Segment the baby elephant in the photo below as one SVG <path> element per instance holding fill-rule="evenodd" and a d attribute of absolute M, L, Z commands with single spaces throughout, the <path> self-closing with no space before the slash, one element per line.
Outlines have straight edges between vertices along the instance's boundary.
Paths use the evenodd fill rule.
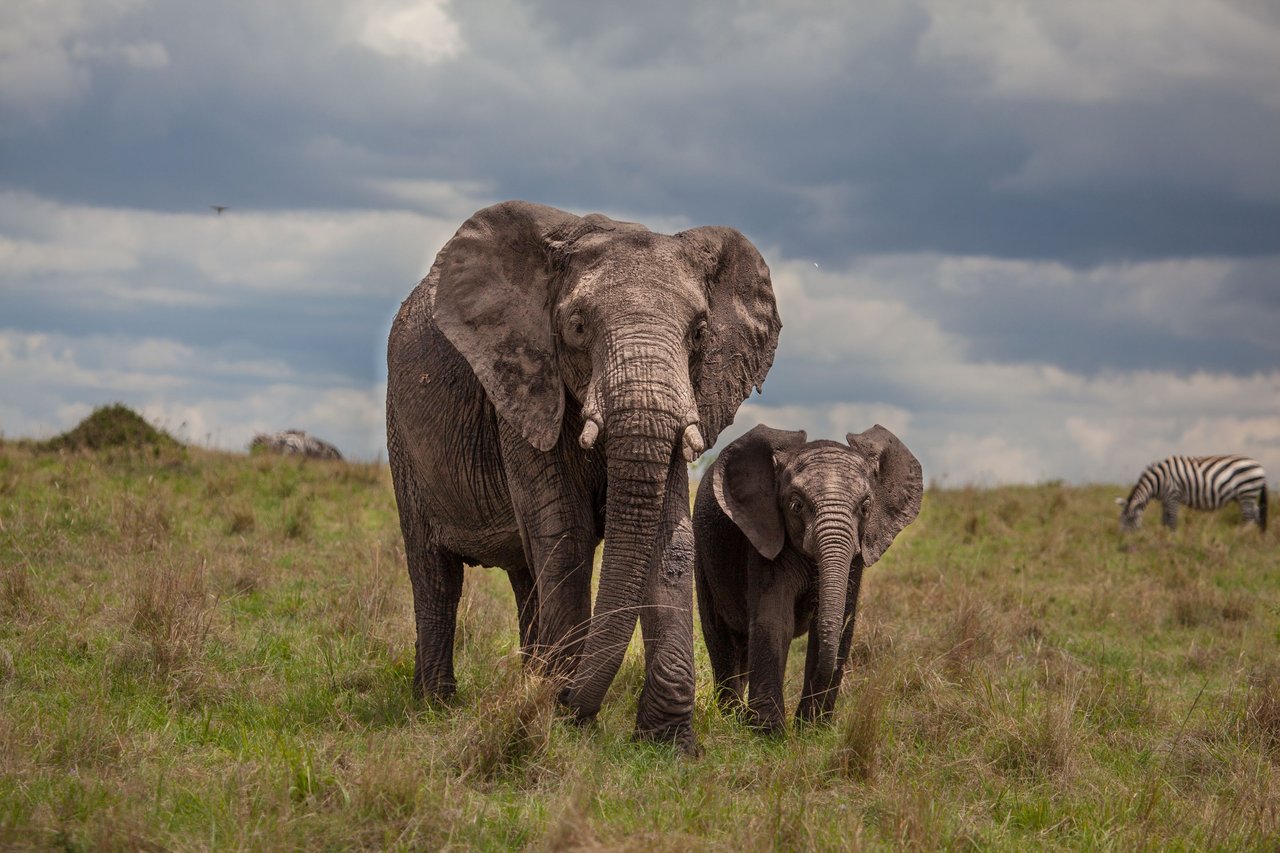
<path fill-rule="evenodd" d="M 728 710 L 742 707 L 744 687 L 749 685 L 748 718 L 753 726 L 772 733 L 784 727 L 783 681 L 790 640 L 811 630 L 798 721 L 812 721 L 831 715 L 851 642 L 862 570 L 880 558 L 897 534 L 918 515 L 922 493 L 922 472 L 918 460 L 897 437 L 879 424 L 860 434 L 847 434 L 847 445 L 831 441 L 807 442 L 806 432 L 777 430 L 761 424 L 725 448 L 698 489 L 693 520 L 696 544 L 695 580 L 702 627 L 713 670 L 718 701 Z"/>

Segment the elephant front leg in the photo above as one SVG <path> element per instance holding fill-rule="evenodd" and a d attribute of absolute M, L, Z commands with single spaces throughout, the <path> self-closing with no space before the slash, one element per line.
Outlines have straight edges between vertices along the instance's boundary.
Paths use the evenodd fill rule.
<path fill-rule="evenodd" d="M 535 609 L 521 616 L 522 646 L 526 646 L 536 665 L 554 677 L 570 676 L 591 618 L 591 571 L 596 540 L 591 499 L 585 488 L 566 474 L 566 455 L 577 451 L 566 446 L 563 438 L 560 446 L 547 453 L 536 450 L 504 424 L 501 429 L 512 506 L 519 526 L 530 588 L 525 597 Z M 512 574 L 513 589 L 518 581 Z"/>
<path fill-rule="evenodd" d="M 816 625 L 811 626 L 809 640 L 802 697 L 797 710 L 797 722 L 809 723 L 829 719 L 833 712 L 852 643 L 863 567 L 861 557 L 856 557 L 850 575 L 846 598 L 846 607 L 836 662 L 836 668 L 830 683 L 824 683 L 818 672 L 818 649 L 814 640 L 816 636 Z"/>
<path fill-rule="evenodd" d="M 673 742 L 689 755 L 699 753 L 692 725 L 695 681 L 693 647 L 693 617 L 692 612 L 694 543 L 686 488 L 678 491 L 672 514 L 675 518 L 663 527 L 663 539 L 650 569 L 645 600 L 640 612 L 640 621 L 645 650 L 646 677 L 639 700 L 636 735 L 639 739 Z"/>
<path fill-rule="evenodd" d="M 791 641 L 795 635 L 795 606 L 800 590 L 775 563 L 772 568 L 765 568 L 751 581 L 762 585 L 749 591 L 751 618 L 748 643 L 748 719 L 751 726 L 765 733 L 776 733 L 785 729 L 784 686 L 786 663 Z"/>

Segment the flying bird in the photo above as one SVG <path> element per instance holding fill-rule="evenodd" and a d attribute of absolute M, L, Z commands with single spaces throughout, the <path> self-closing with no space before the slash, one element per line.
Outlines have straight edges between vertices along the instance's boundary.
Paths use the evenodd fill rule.
<path fill-rule="evenodd" d="M 220 215 L 229 207 L 221 205 L 209 205 L 210 208 L 214 210 L 216 214 Z"/>

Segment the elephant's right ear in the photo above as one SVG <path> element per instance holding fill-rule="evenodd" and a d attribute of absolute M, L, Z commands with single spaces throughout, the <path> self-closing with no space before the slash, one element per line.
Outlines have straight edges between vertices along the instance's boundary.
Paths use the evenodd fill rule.
<path fill-rule="evenodd" d="M 564 387 L 557 363 L 551 317 L 556 246 L 573 230 L 581 218 L 555 208 L 510 200 L 481 210 L 468 219 L 440 252 L 427 279 L 434 280 L 434 322 L 467 361 L 501 418 L 514 425 L 531 444 L 545 452 L 558 442 L 564 407 Z"/>
<path fill-rule="evenodd" d="M 779 430 L 763 425 L 758 425 L 728 446 L 719 456 L 712 470 L 712 485 L 717 502 L 725 513 L 746 536 L 756 550 L 769 560 L 775 559 L 784 547 L 786 533 L 777 495 L 777 476 L 775 458 L 777 453 L 805 444 L 807 437 L 805 432 Z"/>

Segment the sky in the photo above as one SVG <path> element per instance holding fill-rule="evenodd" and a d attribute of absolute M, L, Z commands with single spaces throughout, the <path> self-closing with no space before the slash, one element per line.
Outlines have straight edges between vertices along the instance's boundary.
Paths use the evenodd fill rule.
<path fill-rule="evenodd" d="M 667 233 L 706 223 L 738 227 L 769 262 L 784 330 L 764 391 L 746 402 L 720 445 L 759 422 L 835 438 L 882 422 L 919 455 L 929 484 L 1132 482 L 1146 463 L 1172 453 L 1246 452 L 1280 476 L 1280 6 L 1269 0 L 870 0 L 611 4 L 528 0 L 313 0 L 301 1 L 6 0 L 0 7 L 0 433 L 43 438 L 71 427 L 96 405 L 122 401 L 189 442 L 242 451 L 256 431 L 303 427 L 359 459 L 384 458 L 385 341 L 392 316 L 447 239 L 474 210 L 510 197 L 629 219 Z"/>

